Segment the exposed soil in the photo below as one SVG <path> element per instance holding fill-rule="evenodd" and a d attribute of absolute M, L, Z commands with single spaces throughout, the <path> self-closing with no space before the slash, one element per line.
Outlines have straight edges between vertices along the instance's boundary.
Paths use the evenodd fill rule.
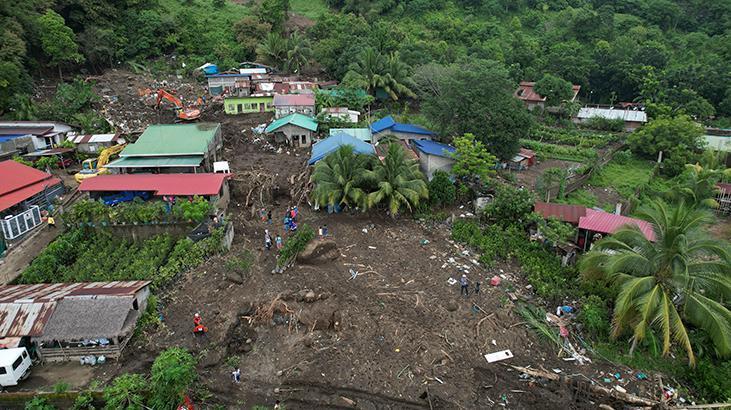
<path fill-rule="evenodd" d="M 537 162 L 535 165 L 523 171 L 517 171 L 513 172 L 519 185 L 525 186 L 531 189 L 535 189 L 535 185 L 536 181 L 547 169 L 556 167 L 567 170 L 580 168 L 579 167 L 583 164 L 576 162 L 552 159 L 546 159 Z"/>
<path fill-rule="evenodd" d="M 267 225 L 254 215 L 254 207 L 245 206 L 247 190 L 233 187 L 229 211 L 236 233 L 231 253 L 209 259 L 200 267 L 185 274 L 160 296 L 164 324 L 129 344 L 120 360 L 95 369 L 95 379 L 105 382 L 122 372 L 148 372 L 158 352 L 173 345 L 186 347 L 199 357 L 200 386 L 213 394 L 207 401 L 237 408 L 282 400 L 289 409 L 337 408 L 391 409 L 488 408 L 503 404 L 510 408 L 596 408 L 597 402 L 570 389 L 522 377 L 509 364 L 580 375 L 603 385 L 602 372 L 625 373 L 623 386 L 629 393 L 658 392 L 652 381 L 638 381 L 622 367 L 596 363 L 583 366 L 557 357 L 556 349 L 542 341 L 522 322 L 508 293 L 526 301 L 535 298 L 517 264 L 502 263 L 488 269 L 476 263 L 478 255 L 449 239 L 449 227 L 444 224 L 426 224 L 404 217 L 394 220 L 381 213 L 332 215 L 314 211 L 302 201 L 299 221 L 315 228 L 326 223 L 337 250 L 328 244 L 327 257 L 316 257 L 316 263 L 299 262 L 279 275 L 273 273 L 277 254 L 263 249 L 263 229 L 283 233 L 281 221 L 285 207 L 291 204 L 289 177 L 302 172 L 309 151 L 274 147 L 251 132 L 251 128 L 268 120 L 268 115 L 225 116 L 216 106 L 203 112 L 202 120 L 222 122 L 225 149 L 223 157 L 229 161 L 233 172 L 260 169 L 274 177 L 276 187 L 263 206 L 273 210 L 274 224 Z M 113 72 L 97 80 L 112 89 L 124 106 L 139 107 L 139 127 L 154 119 L 136 102 L 138 81 L 129 82 L 129 73 Z M 246 249 L 256 257 L 252 268 L 238 284 L 227 279 L 226 258 Z M 448 285 L 448 278 L 458 279 L 463 272 L 482 285 L 480 295 L 459 296 L 459 285 Z M 512 350 L 514 358 L 489 365 L 482 355 L 506 349 Z M 242 384 L 231 383 L 231 356 L 240 356 Z M 199 311 L 209 331 L 205 336 L 194 336 L 192 318 Z M 504 275 L 500 287 L 489 286 L 490 277 Z M 115 103 L 109 106 L 110 117 L 117 115 Z M 172 115 L 159 121 L 172 123 Z"/>

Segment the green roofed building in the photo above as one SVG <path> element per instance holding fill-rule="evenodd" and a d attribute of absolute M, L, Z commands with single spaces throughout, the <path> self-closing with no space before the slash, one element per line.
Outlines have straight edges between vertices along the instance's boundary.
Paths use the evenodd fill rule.
<path fill-rule="evenodd" d="M 274 135 L 275 142 L 279 143 L 284 142 L 294 146 L 307 147 L 311 146 L 313 134 L 317 131 L 318 125 L 314 118 L 303 115 L 298 113 L 294 113 L 276 120 L 266 127 L 265 132 Z"/>
<path fill-rule="evenodd" d="M 120 154 L 120 158 L 105 166 L 117 173 L 135 173 L 146 172 L 169 173 L 185 173 L 212 172 L 213 162 L 217 161 L 219 153 L 222 147 L 221 126 L 217 123 L 198 123 L 194 124 L 161 124 L 149 126 L 135 143 L 128 145 Z"/>
<path fill-rule="evenodd" d="M 273 99 L 275 98 L 271 95 L 253 95 L 255 96 L 241 97 L 224 97 L 224 107 L 226 114 L 240 114 L 253 113 L 274 112 Z"/>

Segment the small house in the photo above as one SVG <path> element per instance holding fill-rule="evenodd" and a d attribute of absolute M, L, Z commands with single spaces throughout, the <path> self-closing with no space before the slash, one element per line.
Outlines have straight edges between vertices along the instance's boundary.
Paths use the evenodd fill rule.
<path fill-rule="evenodd" d="M 365 142 L 371 142 L 371 133 L 369 128 L 330 128 L 329 133 L 330 136 L 335 135 L 340 133 L 344 133 Z"/>
<path fill-rule="evenodd" d="M 600 118 L 608 120 L 617 120 L 621 119 L 624 123 L 625 131 L 629 132 L 633 131 L 647 123 L 647 114 L 643 111 L 635 109 L 596 108 L 590 107 L 582 107 L 572 121 L 575 123 L 587 123 L 593 118 Z"/>
<path fill-rule="evenodd" d="M 705 130 L 703 138 L 707 149 L 722 152 L 726 154 L 726 166 L 727 168 L 731 167 L 731 129 L 705 128 Z"/>
<path fill-rule="evenodd" d="M 514 96 L 522 101 L 528 110 L 532 110 L 538 107 L 542 109 L 548 108 L 545 105 L 547 98 L 537 93 L 534 89 L 536 82 L 521 81 L 517 90 L 515 91 Z M 580 85 L 572 85 L 573 94 L 570 101 L 575 101 L 581 88 Z"/>
<path fill-rule="evenodd" d="M 138 139 L 135 143 L 127 145 L 121 153 L 119 159 L 106 165 L 110 169 L 115 173 L 188 173 L 211 172 L 213 162 L 217 161 L 222 146 L 221 125 L 217 123 L 196 123 L 192 124 L 164 124 L 150 125 Z"/>
<path fill-rule="evenodd" d="M 92 355 L 118 358 L 133 334 L 136 323 L 146 308 L 150 292 L 150 281 L 115 281 L 115 282 L 69 283 L 0 286 L 0 343 L 8 347 L 25 347 L 36 352 L 42 361 L 69 361 Z"/>
<path fill-rule="evenodd" d="M 64 194 L 65 189 L 60 179 L 50 174 L 19 163 L 13 160 L 0 162 L 0 223 L 2 227 L 2 235 L 7 240 L 18 240 L 26 233 L 41 225 L 42 221 L 40 211 L 51 206 L 55 198 Z"/>
<path fill-rule="evenodd" d="M 100 175 L 96 177 L 83 180 L 78 188 L 80 192 L 88 193 L 91 199 L 102 199 L 128 192 L 135 193 L 147 193 L 151 197 L 178 196 L 183 197 L 200 196 L 208 200 L 218 209 L 226 209 L 230 199 L 228 180 L 232 177 L 230 173 L 201 173 L 197 174 L 134 174 Z M 129 195 L 133 197 L 137 195 Z"/>
<path fill-rule="evenodd" d="M 315 116 L 315 98 L 313 94 L 300 94 L 282 95 L 278 94 L 274 96 L 273 103 L 275 110 L 275 118 L 281 118 L 296 113 L 311 117 Z"/>
<path fill-rule="evenodd" d="M 267 75 L 275 70 L 273 67 L 258 63 L 254 62 L 243 62 L 239 64 L 239 71 L 241 74 L 254 75 Z"/>
<path fill-rule="evenodd" d="M 536 202 L 534 206 L 534 211 L 545 219 L 551 218 L 551 217 L 563 222 L 569 223 L 573 225 L 578 225 L 581 217 L 586 216 L 587 208 L 580 205 L 558 204 L 554 203 Z"/>
<path fill-rule="evenodd" d="M 515 170 L 524 170 L 529 168 L 535 164 L 536 160 L 536 155 L 534 151 L 524 148 L 520 148 L 519 152 L 515 156 L 510 159 L 509 164 L 509 168 Z"/>
<path fill-rule="evenodd" d="M 215 96 L 224 95 L 234 97 L 243 97 L 251 95 L 251 86 L 250 75 L 237 73 L 217 73 L 208 75 L 206 77 L 208 84 L 208 88 L 210 95 Z"/>
<path fill-rule="evenodd" d="M 342 132 L 331 136 L 323 140 L 316 142 L 312 147 L 312 153 L 308 164 L 313 165 L 341 147 L 347 145 L 353 147 L 354 152 L 358 154 L 371 155 L 375 155 L 375 151 L 374 146 Z"/>
<path fill-rule="evenodd" d="M 52 148 L 66 139 L 66 134 L 72 131 L 72 128 L 67 124 L 56 122 L 30 121 L 0 121 L 0 142 L 22 137 L 29 137 L 33 144 L 33 150 L 38 150 Z"/>
<path fill-rule="evenodd" d="M 75 144 L 76 151 L 83 153 L 88 153 L 92 154 L 101 152 L 103 149 L 111 147 L 111 146 L 125 144 L 126 140 L 120 137 L 120 134 L 83 134 L 69 133 L 67 136 L 67 140 Z"/>
<path fill-rule="evenodd" d="M 261 113 L 274 111 L 273 102 L 273 96 L 266 95 L 255 94 L 247 97 L 224 97 L 224 107 L 226 114 L 233 114 Z"/>
<path fill-rule="evenodd" d="M 344 122 L 355 123 L 359 121 L 360 113 L 359 111 L 351 110 L 346 107 L 328 107 L 323 109 L 321 112 L 327 120 L 336 120 Z"/>
<path fill-rule="evenodd" d="M 420 168 L 429 181 L 432 179 L 436 171 L 443 171 L 450 174 L 455 161 L 454 154 L 456 153 L 456 149 L 450 145 L 444 144 L 429 140 L 414 140 L 413 145 L 419 156 Z"/>
<path fill-rule="evenodd" d="M 307 147 L 311 145 L 314 133 L 317 131 L 318 125 L 316 121 L 312 118 L 298 113 L 294 113 L 276 120 L 267 126 L 265 130 L 266 134 L 273 134 L 275 142 L 280 143 L 285 142 L 290 145 L 294 146 Z"/>
<path fill-rule="evenodd" d="M 306 81 L 289 81 L 287 82 L 289 90 L 289 93 L 294 94 L 314 94 L 315 90 L 318 88 L 318 84 L 314 82 Z"/>
<path fill-rule="evenodd" d="M 651 241 L 655 241 L 655 234 L 653 226 L 650 222 L 638 219 L 592 209 L 586 209 L 586 215 L 580 217 L 578 226 L 579 230 L 577 242 L 578 247 L 585 251 L 591 249 L 591 245 L 597 240 L 601 239 L 605 235 L 609 235 L 626 225 L 633 225 L 639 228 L 647 240 Z"/>
<path fill-rule="evenodd" d="M 407 124 L 397 123 L 390 115 L 371 124 L 370 128 L 372 133 L 373 139 L 376 143 L 381 138 L 387 135 L 392 135 L 401 140 L 407 141 L 431 139 L 437 134 L 420 126 L 412 124 Z"/>

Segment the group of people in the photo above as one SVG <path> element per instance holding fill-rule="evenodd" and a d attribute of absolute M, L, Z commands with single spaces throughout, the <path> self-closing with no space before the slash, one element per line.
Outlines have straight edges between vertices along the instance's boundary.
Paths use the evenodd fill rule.
<path fill-rule="evenodd" d="M 283 220 L 285 233 L 289 232 L 293 232 L 297 230 L 298 207 L 296 206 L 292 207 L 288 206 L 285 212 L 285 215 Z M 273 236 L 269 229 L 265 229 L 264 238 L 264 242 L 266 250 L 270 250 L 274 245 L 278 251 L 282 249 L 283 245 L 283 239 L 281 235 L 277 234 Z M 267 224 L 272 224 L 272 210 L 267 210 L 266 208 L 262 208 L 259 213 L 262 221 Z"/>
<path fill-rule="evenodd" d="M 271 234 L 268 229 L 265 229 L 264 240 L 266 249 L 269 250 L 273 247 L 273 243 L 278 251 L 282 249 L 283 245 L 283 241 L 282 237 L 278 234 L 273 239 Z"/>
<path fill-rule="evenodd" d="M 461 286 L 460 291 L 460 295 L 464 295 L 465 297 L 469 295 L 469 282 L 468 278 L 466 274 L 463 274 L 460 279 L 460 284 Z M 475 295 L 479 295 L 480 291 L 480 287 L 481 285 L 480 281 L 476 281 L 475 284 L 474 289 L 474 293 Z"/>

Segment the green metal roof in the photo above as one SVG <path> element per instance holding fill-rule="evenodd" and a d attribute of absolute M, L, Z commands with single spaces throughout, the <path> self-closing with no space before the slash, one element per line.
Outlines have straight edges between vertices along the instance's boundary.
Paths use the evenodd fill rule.
<path fill-rule="evenodd" d="M 285 125 L 291 124 L 312 131 L 316 131 L 318 126 L 317 122 L 312 118 L 298 113 L 294 113 L 274 121 L 264 130 L 268 133 L 273 132 Z"/>
<path fill-rule="evenodd" d="M 156 167 L 195 167 L 200 165 L 203 160 L 203 156 L 176 156 L 172 157 L 127 157 L 121 158 L 105 166 L 108 168 L 133 168 Z"/>
<path fill-rule="evenodd" d="M 159 156 L 194 155 L 203 155 L 208 151 L 208 147 L 213 140 L 217 132 L 220 128 L 220 124 L 214 123 L 197 123 L 195 124 L 161 124 L 149 126 L 135 143 L 129 145 L 121 152 L 120 157 Z"/>
<path fill-rule="evenodd" d="M 369 128 L 330 128 L 330 136 L 336 135 L 341 132 L 349 135 L 362 141 L 370 142 L 372 138 L 371 132 Z"/>

